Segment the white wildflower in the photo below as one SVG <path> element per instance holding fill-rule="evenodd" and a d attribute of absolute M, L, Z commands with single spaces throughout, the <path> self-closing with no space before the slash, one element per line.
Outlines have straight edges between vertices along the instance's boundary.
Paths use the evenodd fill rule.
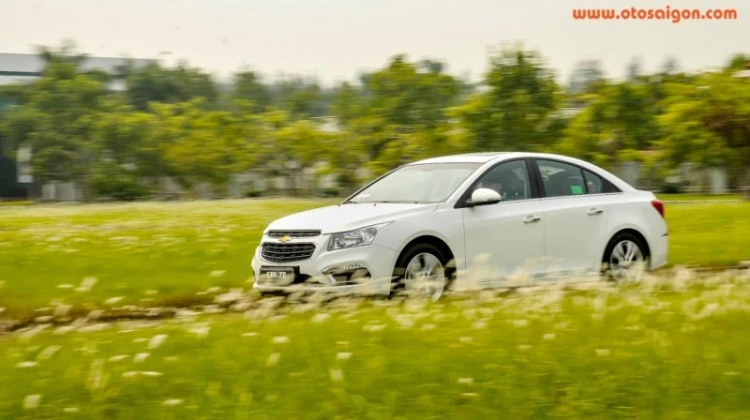
<path fill-rule="evenodd" d="M 521 351 L 526 351 L 531 349 L 533 347 L 530 345 L 518 345 L 517 349 L 518 348 Z"/>
<path fill-rule="evenodd" d="M 117 356 L 113 356 L 108 359 L 109 362 L 118 362 L 124 360 L 128 357 L 130 356 L 126 355 L 115 355 Z"/>
<path fill-rule="evenodd" d="M 487 327 L 487 322 L 482 320 L 481 320 L 479 321 L 478 321 L 473 324 L 473 328 L 478 329 L 483 329 Z"/>
<path fill-rule="evenodd" d="M 90 291 L 97 282 L 98 281 L 96 277 L 87 277 L 83 279 L 83 280 L 77 289 L 75 290 L 81 292 L 85 292 Z"/>
<path fill-rule="evenodd" d="M 339 360 L 349 360 L 351 356 L 351 353 L 349 352 L 338 352 L 336 358 Z"/>
<path fill-rule="evenodd" d="M 62 346 L 56 345 L 51 345 L 42 350 L 37 357 L 38 360 L 46 360 L 52 357 L 61 347 Z"/>
<path fill-rule="evenodd" d="M 160 372 L 152 371 L 144 371 L 139 373 L 142 374 L 140 375 L 151 377 L 156 377 L 164 375 Z"/>
<path fill-rule="evenodd" d="M 96 359 L 92 364 L 90 373 L 87 382 L 87 388 L 91 390 L 97 390 L 101 388 L 103 383 L 103 376 L 104 360 L 100 359 Z"/>
<path fill-rule="evenodd" d="M 256 332 L 250 332 L 246 333 L 243 333 L 242 336 L 245 337 L 253 337 L 258 335 L 258 333 Z"/>
<path fill-rule="evenodd" d="M 341 369 L 334 369 L 330 370 L 330 376 L 333 381 L 338 382 L 343 381 L 343 373 Z"/>
<path fill-rule="evenodd" d="M 72 289 L 74 286 L 71 284 L 60 284 L 56 286 L 58 287 L 56 288 L 63 289 Z"/>
<path fill-rule="evenodd" d="M 596 355 L 600 357 L 605 357 L 610 355 L 610 350 L 608 349 L 596 349 Z"/>
<path fill-rule="evenodd" d="M 77 407 L 67 407 L 63 409 L 63 412 L 66 413 L 71 414 L 79 412 L 79 408 Z"/>
<path fill-rule="evenodd" d="M 136 355 L 134 358 L 134 362 L 136 363 L 140 363 L 145 361 L 150 355 L 150 353 L 146 352 L 142 352 L 137 354 Z"/>
<path fill-rule="evenodd" d="M 105 300 L 104 303 L 106 305 L 113 305 L 123 300 L 125 298 L 122 296 L 118 296 L 116 297 L 112 297 Z"/>
<path fill-rule="evenodd" d="M 330 314 L 326 313 L 319 313 L 313 316 L 311 321 L 315 323 L 323 322 L 324 321 L 330 317 Z"/>
<path fill-rule="evenodd" d="M 547 333 L 543 335 L 543 339 L 547 341 L 549 341 L 554 340 L 556 335 L 553 333 Z"/>
<path fill-rule="evenodd" d="M 27 368 L 37 366 L 37 362 L 33 361 L 23 361 L 25 362 L 21 362 L 17 363 L 17 367 L 20 368 Z"/>
<path fill-rule="evenodd" d="M 274 353 L 270 354 L 267 360 L 266 366 L 276 366 L 278 363 L 280 357 L 280 353 Z"/>
<path fill-rule="evenodd" d="M 278 344 L 282 344 L 287 343 L 290 341 L 288 337 L 286 336 L 278 336 L 273 338 L 273 343 Z"/>
<path fill-rule="evenodd" d="M 30 395 L 27 395 L 24 400 L 23 407 L 24 409 L 28 410 L 35 409 L 39 406 L 41 398 L 41 394 L 34 394 Z"/>
<path fill-rule="evenodd" d="M 132 378 L 138 375 L 138 372 L 136 371 L 127 371 L 129 372 L 124 372 L 122 376 L 126 378 Z"/>
<path fill-rule="evenodd" d="M 204 338 L 208 336 L 210 330 L 210 326 L 206 325 L 201 325 L 193 327 L 189 330 L 198 337 L 200 338 Z"/>
<path fill-rule="evenodd" d="M 168 399 L 164 401 L 163 401 L 162 405 L 169 406 L 174 406 L 182 404 L 183 400 L 182 399 L 174 398 L 172 399 Z"/>
<path fill-rule="evenodd" d="M 513 325 L 517 327 L 526 327 L 528 324 L 528 320 L 524 319 L 518 319 L 513 321 Z"/>
<path fill-rule="evenodd" d="M 210 276 L 215 278 L 218 277 L 222 277 L 225 273 L 225 271 L 221 270 L 214 270 L 209 274 Z"/>
<path fill-rule="evenodd" d="M 155 349 L 159 347 L 166 340 L 167 336 L 167 335 L 163 334 L 159 334 L 152 337 L 152 338 L 149 342 L 148 348 L 151 349 Z"/>
<path fill-rule="evenodd" d="M 473 378 L 463 377 L 458 379 L 458 383 L 464 385 L 469 385 L 473 384 L 474 381 Z"/>

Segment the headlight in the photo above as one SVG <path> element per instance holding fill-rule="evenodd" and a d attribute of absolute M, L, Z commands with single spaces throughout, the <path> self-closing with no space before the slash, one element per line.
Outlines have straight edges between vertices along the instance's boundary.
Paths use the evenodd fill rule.
<path fill-rule="evenodd" d="M 328 251 L 364 246 L 371 244 L 379 231 L 392 222 L 387 222 L 376 225 L 365 227 L 351 231 L 332 234 L 331 238 L 329 240 L 328 247 Z"/>

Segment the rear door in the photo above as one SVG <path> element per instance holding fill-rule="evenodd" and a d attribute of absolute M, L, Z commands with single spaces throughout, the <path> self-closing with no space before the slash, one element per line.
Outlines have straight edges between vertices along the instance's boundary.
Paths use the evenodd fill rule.
<path fill-rule="evenodd" d="M 604 246 L 606 245 L 606 237 L 613 199 L 612 195 L 601 193 L 610 186 L 605 180 L 589 171 L 573 164 L 551 159 L 534 159 L 534 168 L 542 196 L 541 204 L 542 216 L 545 221 L 544 255 L 546 258 L 545 271 L 552 278 L 562 276 L 598 274 Z"/>

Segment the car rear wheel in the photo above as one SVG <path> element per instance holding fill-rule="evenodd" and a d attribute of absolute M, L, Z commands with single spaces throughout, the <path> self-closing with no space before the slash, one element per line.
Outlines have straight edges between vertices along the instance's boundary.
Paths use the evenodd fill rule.
<path fill-rule="evenodd" d="M 437 302 L 446 292 L 449 282 L 448 270 L 446 268 L 448 261 L 444 254 L 432 244 L 420 243 L 411 246 L 402 254 L 397 263 L 393 273 L 392 296 L 402 293 L 409 298 L 422 298 Z"/>
<path fill-rule="evenodd" d="M 645 246 L 640 238 L 633 234 L 628 232 L 624 232 L 619 234 L 615 235 L 609 243 L 605 251 L 603 259 L 603 273 L 608 280 L 620 282 L 637 282 L 641 281 L 649 261 Z"/>

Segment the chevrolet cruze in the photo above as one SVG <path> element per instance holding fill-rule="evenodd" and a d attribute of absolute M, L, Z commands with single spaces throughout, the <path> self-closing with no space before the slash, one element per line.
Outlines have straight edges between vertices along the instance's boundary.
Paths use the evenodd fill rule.
<path fill-rule="evenodd" d="M 290 292 L 296 290 L 342 293 L 391 295 L 401 291 L 408 295 L 437 299 L 450 289 L 463 283 L 487 287 L 503 287 L 520 272 L 534 283 L 564 278 L 586 278 L 591 275 L 616 280 L 639 280 L 644 272 L 664 266 L 667 261 L 668 240 L 663 205 L 651 192 L 638 190 L 612 174 L 588 162 L 561 155 L 507 152 L 467 154 L 427 159 L 402 166 L 376 179 L 339 204 L 293 214 L 274 221 L 265 230 L 252 260 L 255 289 L 261 292 Z"/>

